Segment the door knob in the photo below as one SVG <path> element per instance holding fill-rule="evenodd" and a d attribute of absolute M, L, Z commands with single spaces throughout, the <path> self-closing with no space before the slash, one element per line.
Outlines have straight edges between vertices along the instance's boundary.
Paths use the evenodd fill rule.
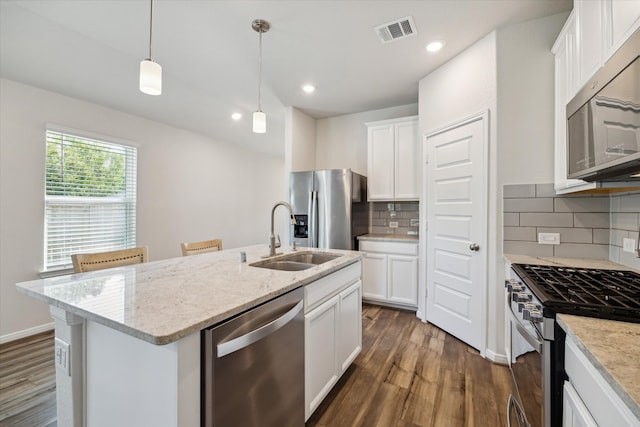
<path fill-rule="evenodd" d="M 472 251 L 477 251 L 481 248 L 480 247 L 477 243 L 472 243 L 469 245 L 469 249 Z"/>

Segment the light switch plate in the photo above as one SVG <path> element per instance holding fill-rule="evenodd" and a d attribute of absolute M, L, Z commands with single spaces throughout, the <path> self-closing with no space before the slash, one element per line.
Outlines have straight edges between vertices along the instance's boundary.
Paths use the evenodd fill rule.
<path fill-rule="evenodd" d="M 55 338 L 55 365 L 57 369 L 61 369 L 68 375 L 70 375 L 70 359 L 69 361 L 70 353 L 70 344 L 58 338 Z"/>
<path fill-rule="evenodd" d="M 560 233 L 538 233 L 538 243 L 540 244 L 555 245 L 559 245 L 560 243 Z"/>
<path fill-rule="evenodd" d="M 398 222 L 396 221 L 390 221 L 388 224 L 390 228 L 398 228 Z"/>
<path fill-rule="evenodd" d="M 628 238 L 624 238 L 623 241 L 623 251 L 629 253 L 635 253 L 636 249 L 636 242 L 634 239 Z"/>

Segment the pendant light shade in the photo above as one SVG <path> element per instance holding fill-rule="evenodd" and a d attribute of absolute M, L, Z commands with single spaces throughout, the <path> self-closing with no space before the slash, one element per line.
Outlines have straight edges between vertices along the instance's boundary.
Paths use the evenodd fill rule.
<path fill-rule="evenodd" d="M 157 63 L 151 59 L 146 59 L 140 62 L 140 91 L 149 95 L 160 95 L 162 92 L 162 67 Z"/>
<path fill-rule="evenodd" d="M 139 88 L 141 92 L 151 95 L 160 95 L 162 92 L 162 68 L 158 63 L 153 60 L 152 53 L 152 40 L 153 18 L 153 0 L 150 0 L 149 50 L 148 58 L 140 62 L 140 69 Z"/>
<path fill-rule="evenodd" d="M 258 92 L 258 109 L 253 114 L 253 133 L 266 133 L 266 114 L 261 109 L 261 89 L 262 57 L 262 34 L 266 32 L 270 29 L 270 24 L 266 21 L 261 19 L 257 19 L 252 22 L 252 28 L 259 33 L 259 69 Z"/>
<path fill-rule="evenodd" d="M 253 114 L 253 132 L 256 133 L 265 133 L 266 131 L 266 115 L 264 112 L 260 111 L 255 111 Z"/>

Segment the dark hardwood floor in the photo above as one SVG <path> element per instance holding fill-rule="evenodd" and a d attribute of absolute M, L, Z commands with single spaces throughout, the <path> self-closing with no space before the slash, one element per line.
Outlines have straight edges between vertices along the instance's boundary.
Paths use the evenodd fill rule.
<path fill-rule="evenodd" d="M 481 357 L 477 351 L 432 325 L 423 323 L 416 318 L 414 313 L 395 310 L 364 304 L 363 309 L 363 350 L 354 363 L 308 421 L 305 427 L 374 427 L 485 426 L 489 427 L 506 426 L 506 406 L 511 387 L 511 381 L 508 367 L 495 364 Z"/>
<path fill-rule="evenodd" d="M 363 351 L 307 423 L 305 427 L 405 427 L 506 426 L 506 402 L 511 389 L 510 373 L 507 367 L 494 364 L 482 358 L 478 352 L 434 326 L 420 322 L 414 313 L 365 304 L 363 308 Z M 0 346 L 0 426 L 56 427 L 55 388 L 55 372 L 53 362 L 53 332 L 48 332 Z"/>
<path fill-rule="evenodd" d="M 54 359 L 54 334 L 52 330 L 43 333 L 0 345 L 0 426 L 25 427 L 56 427 L 56 420 L 55 376 Z"/>

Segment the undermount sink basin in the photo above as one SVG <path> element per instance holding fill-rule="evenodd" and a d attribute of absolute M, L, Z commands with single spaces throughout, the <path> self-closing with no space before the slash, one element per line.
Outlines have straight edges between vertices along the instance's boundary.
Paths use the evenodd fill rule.
<path fill-rule="evenodd" d="M 327 262 L 342 256 L 341 254 L 326 253 L 320 252 L 300 252 L 298 253 L 292 253 L 256 262 L 248 265 L 255 267 L 286 271 L 299 271 L 308 269 Z"/>

